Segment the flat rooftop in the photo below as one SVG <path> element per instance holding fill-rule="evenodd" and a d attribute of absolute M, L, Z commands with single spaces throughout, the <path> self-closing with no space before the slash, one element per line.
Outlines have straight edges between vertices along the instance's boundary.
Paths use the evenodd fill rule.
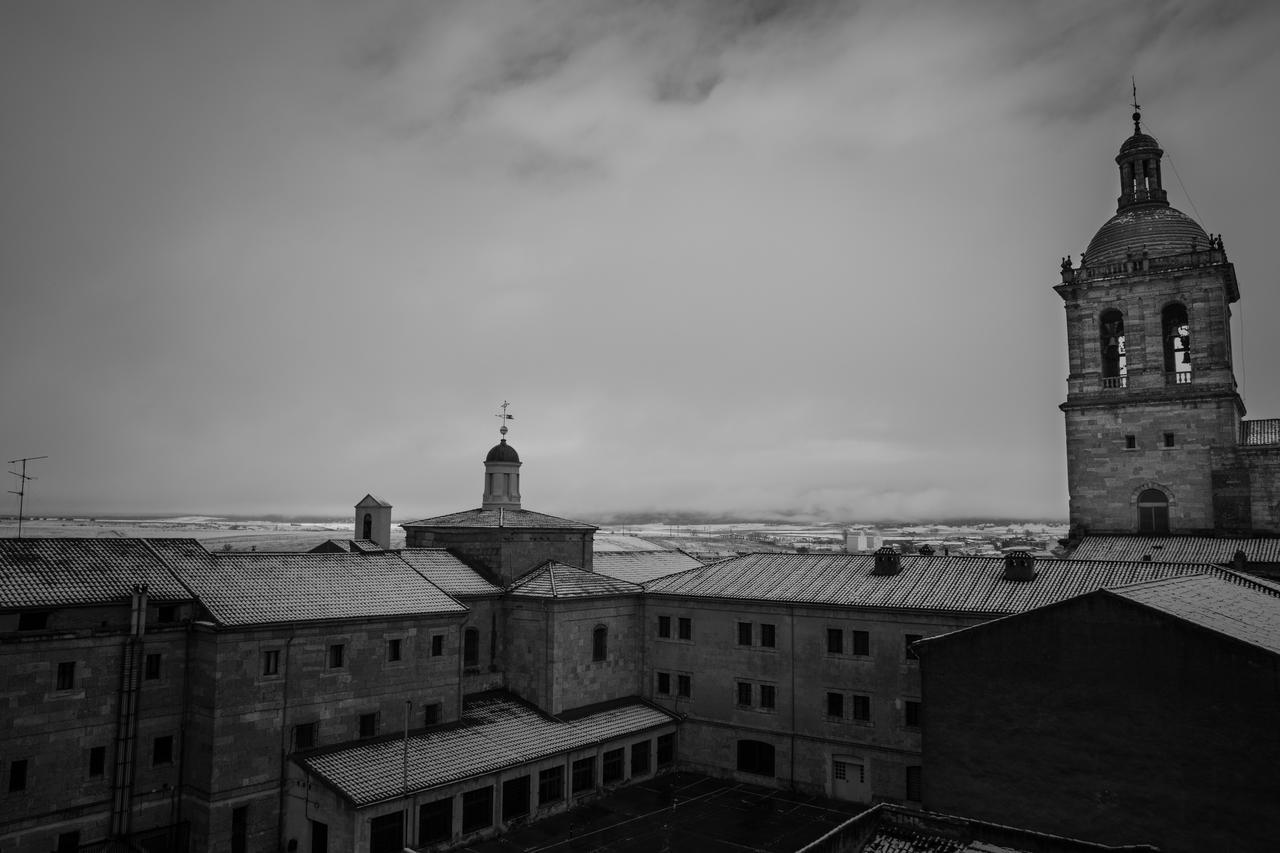
<path fill-rule="evenodd" d="M 671 773 L 618 789 L 607 796 L 493 839 L 458 848 L 469 853 L 536 853 L 586 853 L 590 851 L 626 853 L 792 853 L 870 806 L 715 779 L 690 773 Z"/>

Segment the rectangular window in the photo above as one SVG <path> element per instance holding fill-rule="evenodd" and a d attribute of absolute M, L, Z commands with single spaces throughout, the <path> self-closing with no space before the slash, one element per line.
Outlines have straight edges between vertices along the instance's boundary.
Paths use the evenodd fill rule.
<path fill-rule="evenodd" d="M 9 769 L 8 792 L 18 792 L 23 791 L 27 788 L 28 766 L 28 759 L 18 759 L 10 762 Z"/>
<path fill-rule="evenodd" d="M 844 650 L 844 645 L 843 641 L 844 637 L 842 629 L 827 629 L 827 652 L 830 654 L 842 654 Z"/>
<path fill-rule="evenodd" d="M 463 805 L 462 830 L 464 834 L 474 832 L 491 826 L 493 822 L 493 786 L 487 786 L 480 789 L 464 792 L 462 796 Z"/>
<path fill-rule="evenodd" d="M 576 794 L 595 789 L 594 777 L 595 761 L 594 755 L 572 762 L 572 792 Z"/>
<path fill-rule="evenodd" d="M 776 629 L 774 624 L 768 623 L 762 623 L 760 626 L 760 646 L 767 648 L 774 648 L 776 644 Z"/>
<path fill-rule="evenodd" d="M 623 748 L 605 751 L 602 757 L 602 780 L 605 785 L 623 780 L 625 773 L 625 752 Z"/>
<path fill-rule="evenodd" d="M 753 628 L 752 623 L 748 622 L 737 622 L 737 644 L 741 646 L 750 646 L 754 643 L 752 642 Z"/>
<path fill-rule="evenodd" d="M 828 692 L 826 695 L 826 715 L 831 718 L 843 719 L 844 715 L 844 694 L 837 692 Z"/>
<path fill-rule="evenodd" d="M 173 737 L 169 735 L 155 737 L 153 740 L 152 761 L 152 766 L 157 766 L 171 764 L 173 760 Z"/>
<path fill-rule="evenodd" d="M 674 763 L 675 753 L 675 734 L 665 734 L 659 736 L 657 740 L 656 757 L 656 763 L 658 767 L 663 767 L 668 766 Z"/>
<path fill-rule="evenodd" d="M 692 640 L 692 623 L 691 618 L 683 617 L 678 618 L 678 638 L 682 640 Z"/>
<path fill-rule="evenodd" d="M 737 682 L 737 704 L 740 706 L 751 706 L 752 702 L 752 684 L 748 682 L 740 682 Z"/>
<path fill-rule="evenodd" d="M 1137 445 L 1136 440 L 1136 435 L 1130 434 L 1124 435 L 1125 445 L 1125 449 L 1131 450 L 1136 448 Z"/>
<path fill-rule="evenodd" d="M 904 723 L 906 727 L 913 728 L 918 728 L 921 724 L 921 718 L 920 713 L 922 704 L 918 701 L 908 700 L 904 704 Z"/>
<path fill-rule="evenodd" d="M 871 708 L 870 697 L 865 695 L 854 695 L 852 698 L 852 718 L 856 721 L 869 722 L 871 718 Z"/>
<path fill-rule="evenodd" d="M 60 833 L 58 837 L 57 847 L 55 853 L 78 853 L 80 845 L 80 831 L 75 831 Z"/>
<path fill-rule="evenodd" d="M 502 789 L 502 819 L 504 823 L 526 816 L 530 813 L 530 775 L 525 775 L 503 781 Z"/>
<path fill-rule="evenodd" d="M 691 676 L 686 674 L 679 674 L 677 677 L 677 695 L 680 697 L 691 697 Z"/>
<path fill-rule="evenodd" d="M 921 634 L 907 634 L 904 638 L 905 659 L 909 661 L 919 661 L 918 655 L 910 646 L 923 638 Z"/>
<path fill-rule="evenodd" d="M 593 630 L 593 662 L 599 662 L 607 659 L 607 644 L 608 632 L 606 626 L 596 626 Z"/>
<path fill-rule="evenodd" d="M 436 657 L 443 656 L 444 648 L 444 636 L 437 634 L 432 636 L 431 641 L 431 656 Z"/>
<path fill-rule="evenodd" d="M 664 672 L 657 672 L 657 693 L 661 695 L 670 695 L 671 691 L 671 678 L 670 673 Z"/>
<path fill-rule="evenodd" d="M 177 607 L 173 605 L 162 605 L 157 608 L 157 623 L 171 623 L 177 621 Z"/>
<path fill-rule="evenodd" d="M 424 726 L 431 726 L 439 723 L 441 719 L 441 715 L 442 707 L 441 703 L 431 703 L 424 706 Z"/>
<path fill-rule="evenodd" d="M 671 638 L 671 616 L 658 616 L 658 637 L 663 638 Z"/>
<path fill-rule="evenodd" d="M 773 710 L 776 706 L 776 688 L 772 685 L 759 685 L 759 706 L 763 709 L 768 709 Z"/>
<path fill-rule="evenodd" d="M 148 653 L 145 658 L 144 677 L 147 680 L 158 680 L 161 676 L 161 663 L 162 657 L 160 653 Z"/>
<path fill-rule="evenodd" d="M 74 688 L 75 684 L 75 672 L 76 662 L 58 662 L 56 677 L 56 690 L 70 690 Z"/>
<path fill-rule="evenodd" d="M 539 804 L 558 802 L 564 798 L 564 768 L 560 765 L 539 771 Z"/>
<path fill-rule="evenodd" d="M 341 668 L 344 666 L 345 652 L 345 648 L 344 644 L 332 644 L 328 646 L 328 667 L 331 669 Z"/>
<path fill-rule="evenodd" d="M 376 736 L 378 724 L 378 716 L 377 712 L 372 712 L 359 715 L 359 738 L 368 738 Z"/>
<path fill-rule="evenodd" d="M 419 845 L 423 845 L 450 840 L 453 833 L 453 797 L 447 797 L 423 804 L 419 808 L 419 832 L 418 841 Z"/>
<path fill-rule="evenodd" d="M 18 631 L 39 630 L 47 629 L 50 615 L 50 611 L 24 611 L 19 614 Z"/>
<path fill-rule="evenodd" d="M 631 745 L 631 773 L 633 777 L 643 775 L 649 772 L 650 766 L 650 757 L 651 743 L 648 739 L 642 742 Z"/>
<path fill-rule="evenodd" d="M 387 660 L 390 662 L 396 662 L 402 660 L 402 641 L 398 638 L 392 638 L 387 641 Z"/>
<path fill-rule="evenodd" d="M 909 801 L 918 802 L 922 801 L 922 779 L 921 766 L 907 766 L 906 771 L 905 799 Z"/>
<path fill-rule="evenodd" d="M 266 650 L 262 652 L 262 674 L 265 676 L 273 676 L 279 674 L 279 670 L 280 654 L 279 650 Z"/>
<path fill-rule="evenodd" d="M 90 777 L 99 777 L 104 775 L 105 769 L 105 746 L 97 746 L 91 748 L 89 752 L 89 768 L 88 772 Z"/>
<path fill-rule="evenodd" d="M 1175 433 L 1163 433 L 1163 445 L 1167 448 L 1171 448 L 1175 446 Z"/>
<path fill-rule="evenodd" d="M 247 818 L 248 806 L 240 806 L 233 809 L 231 819 L 231 853 L 247 853 L 248 822 Z"/>
<path fill-rule="evenodd" d="M 463 649 L 464 667 L 477 667 L 479 664 L 479 630 L 475 628 L 468 628 L 464 630 Z"/>
<path fill-rule="evenodd" d="M 870 654 L 869 647 L 869 631 L 855 630 L 851 632 L 852 646 L 852 654 L 856 656 L 867 656 Z"/>
<path fill-rule="evenodd" d="M 313 748 L 316 744 L 318 725 L 315 721 L 294 726 L 294 745 L 296 750 L 304 750 Z"/>

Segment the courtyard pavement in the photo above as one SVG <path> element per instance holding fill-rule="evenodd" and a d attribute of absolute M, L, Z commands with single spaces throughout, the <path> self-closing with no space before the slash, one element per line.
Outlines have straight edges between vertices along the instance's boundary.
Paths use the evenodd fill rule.
<path fill-rule="evenodd" d="M 673 773 L 623 788 L 564 813 L 515 830 L 497 838 L 459 848 L 468 853 L 624 853 L 745 853 L 791 853 L 869 806 L 731 782 L 688 773 Z"/>

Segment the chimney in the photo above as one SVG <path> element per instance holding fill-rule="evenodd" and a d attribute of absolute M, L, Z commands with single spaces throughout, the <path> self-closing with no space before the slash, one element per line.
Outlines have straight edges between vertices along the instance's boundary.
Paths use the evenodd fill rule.
<path fill-rule="evenodd" d="M 1034 557 L 1027 551 L 1014 550 L 1006 553 L 1004 559 L 1004 570 L 1003 579 L 1013 581 L 1031 581 L 1036 577 Z"/>
<path fill-rule="evenodd" d="M 1233 555 L 1231 563 L 1233 569 L 1238 572 L 1246 572 L 1248 567 L 1248 559 L 1246 553 L 1242 550 L 1237 550 Z"/>
<path fill-rule="evenodd" d="M 900 555 L 892 546 L 886 545 L 874 551 L 874 566 L 872 574 L 885 576 L 898 574 L 901 570 Z"/>

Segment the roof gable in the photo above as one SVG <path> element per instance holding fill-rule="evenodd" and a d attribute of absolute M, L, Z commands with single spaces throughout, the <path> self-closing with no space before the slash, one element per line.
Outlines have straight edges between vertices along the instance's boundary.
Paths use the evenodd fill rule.
<path fill-rule="evenodd" d="M 1280 593 L 1268 585 L 1254 583 L 1243 576 L 1225 577 L 1206 575 L 1172 578 L 1106 591 L 1110 595 L 1146 606 L 1172 617 L 1262 649 L 1280 656 Z"/>
<path fill-rule="evenodd" d="M 510 595 L 558 599 L 640 593 L 644 589 L 637 584 L 594 573 L 553 561 L 548 561 L 517 579 L 507 590 Z"/>
<path fill-rule="evenodd" d="M 523 509 L 502 507 L 498 508 L 481 508 L 404 523 L 402 527 L 407 529 L 416 527 L 473 528 L 531 528 L 593 531 L 598 529 L 593 525 Z"/>
<path fill-rule="evenodd" d="M 371 494 L 367 494 L 354 507 L 359 508 L 374 507 L 393 508 L 390 503 L 378 497 Z"/>

